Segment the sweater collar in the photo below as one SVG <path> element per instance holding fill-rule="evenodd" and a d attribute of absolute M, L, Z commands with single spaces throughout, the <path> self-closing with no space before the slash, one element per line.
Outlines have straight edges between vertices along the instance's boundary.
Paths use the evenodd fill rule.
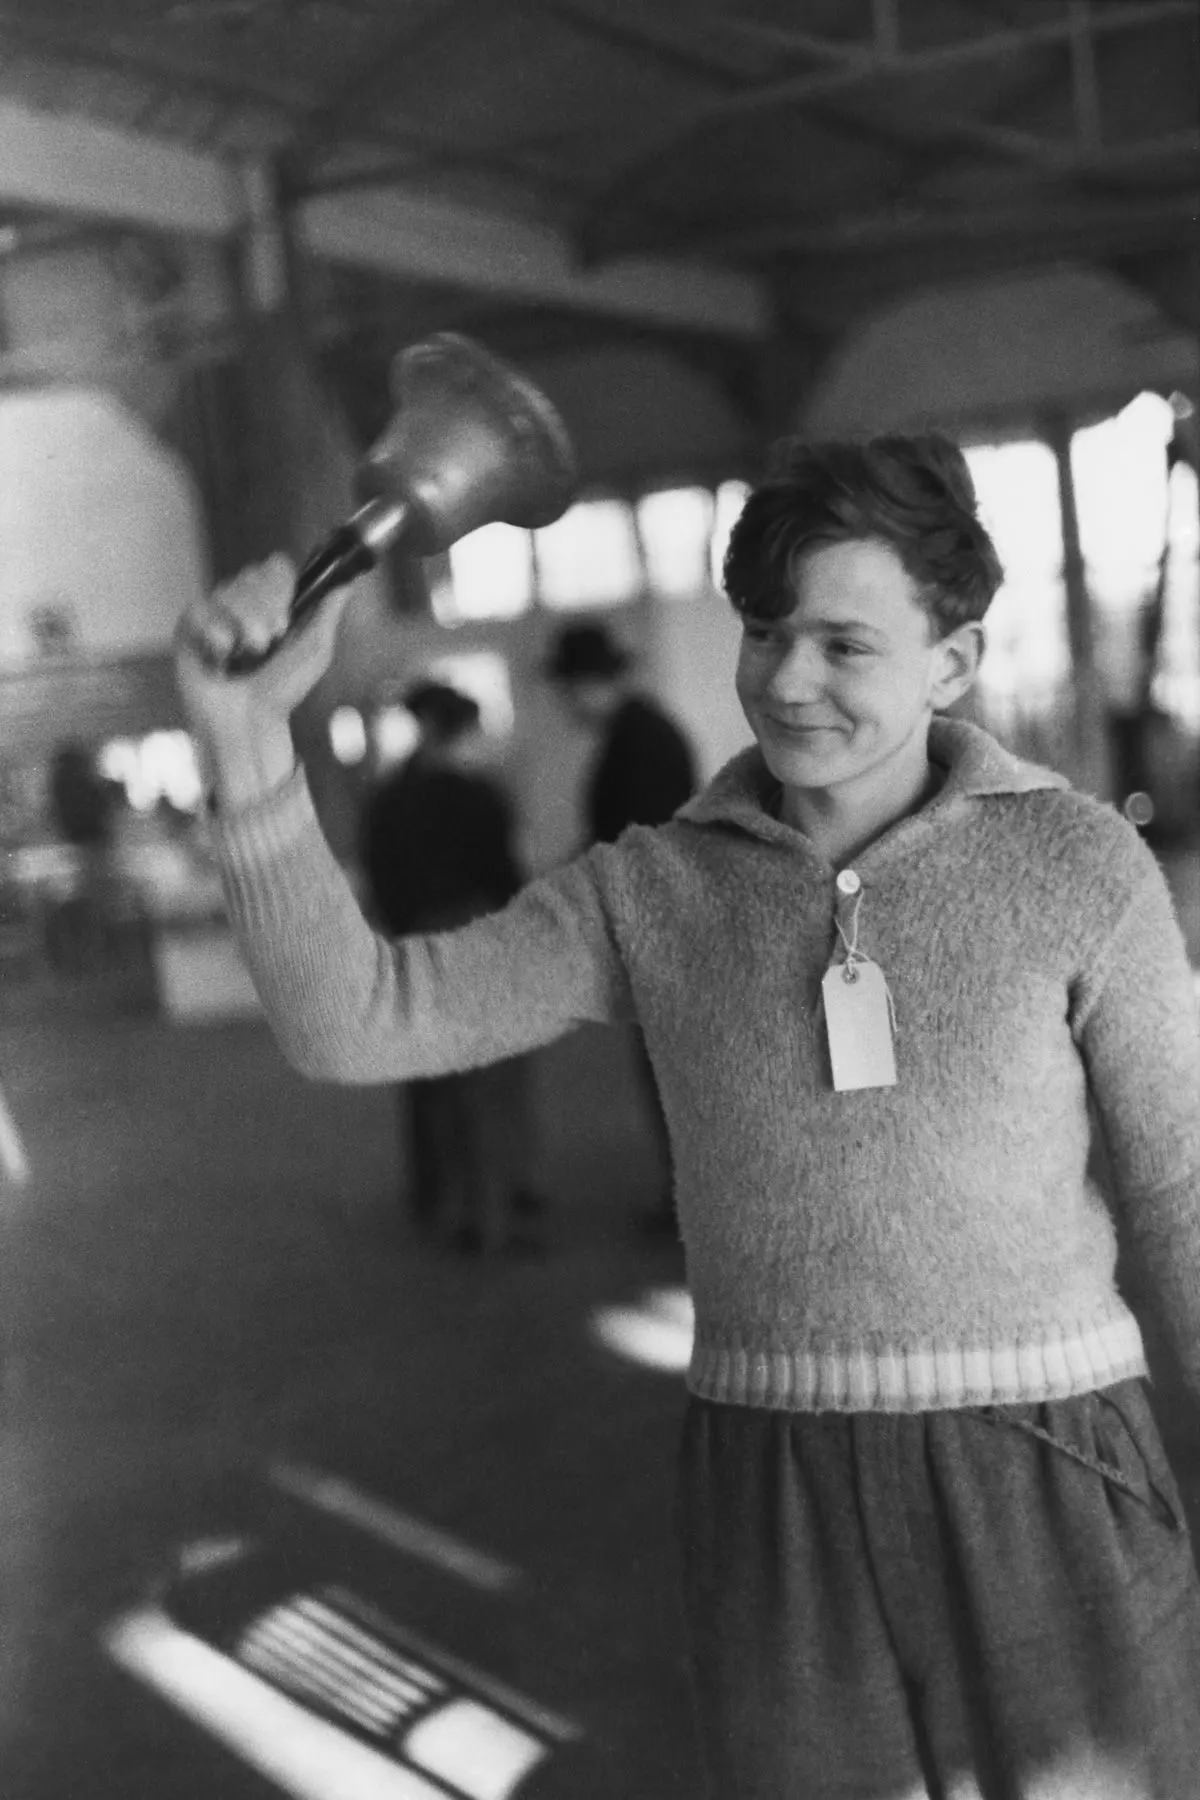
<path fill-rule="evenodd" d="M 980 727 L 962 719 L 936 716 L 930 724 L 929 759 L 948 771 L 935 805 L 957 797 L 983 797 L 1068 788 L 1071 783 L 1061 774 L 1014 756 Z M 676 817 L 693 823 L 734 825 L 762 838 L 795 837 L 795 832 L 777 818 L 780 786 L 768 770 L 757 744 L 737 753 L 696 797 L 683 807 Z"/>

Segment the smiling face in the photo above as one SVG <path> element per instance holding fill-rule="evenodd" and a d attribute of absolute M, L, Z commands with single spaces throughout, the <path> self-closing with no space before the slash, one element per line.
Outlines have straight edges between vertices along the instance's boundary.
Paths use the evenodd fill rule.
<path fill-rule="evenodd" d="M 861 539 L 817 545 L 798 558 L 791 576 L 792 610 L 775 621 L 745 617 L 736 680 L 738 697 L 771 772 L 784 788 L 786 817 L 789 793 L 828 795 L 835 790 L 849 803 L 858 791 L 878 802 L 894 787 L 898 806 L 907 805 L 914 780 L 919 784 L 927 770 L 927 736 L 932 714 L 966 693 L 975 674 L 982 645 L 981 627 L 969 623 L 938 640 L 913 580 L 894 551 L 878 539 Z"/>

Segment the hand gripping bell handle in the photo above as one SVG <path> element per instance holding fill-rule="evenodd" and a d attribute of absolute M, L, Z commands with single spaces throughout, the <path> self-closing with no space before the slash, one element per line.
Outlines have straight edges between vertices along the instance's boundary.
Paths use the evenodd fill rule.
<path fill-rule="evenodd" d="M 345 523 L 336 529 L 307 559 L 298 574 L 284 632 L 269 645 L 261 648 L 238 647 L 219 663 L 223 674 L 238 675 L 253 672 L 271 658 L 288 636 L 298 629 L 328 594 L 376 566 L 381 552 L 402 533 L 412 509 L 401 501 L 381 499 L 369 501 Z"/>

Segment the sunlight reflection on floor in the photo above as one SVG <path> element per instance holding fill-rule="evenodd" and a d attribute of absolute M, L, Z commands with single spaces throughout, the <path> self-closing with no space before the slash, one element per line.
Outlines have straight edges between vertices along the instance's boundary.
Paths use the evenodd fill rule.
<path fill-rule="evenodd" d="M 647 1289 L 640 1306 L 607 1308 L 596 1311 L 592 1319 L 592 1333 L 607 1348 L 623 1358 L 651 1368 L 672 1372 L 685 1372 L 690 1359 L 693 1337 L 693 1312 L 690 1297 L 684 1288 Z"/>

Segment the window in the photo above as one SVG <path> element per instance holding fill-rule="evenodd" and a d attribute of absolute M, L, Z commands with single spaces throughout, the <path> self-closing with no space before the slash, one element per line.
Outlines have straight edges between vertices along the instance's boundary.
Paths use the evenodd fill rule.
<path fill-rule="evenodd" d="M 670 598 L 687 598 L 707 589 L 709 582 L 709 552 L 713 526 L 714 505 L 712 493 L 703 487 L 679 487 L 647 493 L 637 501 L 636 514 L 649 583 L 654 593 Z"/>
<path fill-rule="evenodd" d="M 1035 754 L 1045 748 L 1045 728 L 1060 708 L 1060 697 L 1070 678 L 1070 655 L 1063 576 L 1063 545 L 1056 459 L 1051 448 L 1038 440 L 1021 440 L 964 449 L 977 490 L 981 516 L 992 535 L 1006 576 L 986 618 L 988 645 L 980 672 L 978 695 L 985 722 L 1023 751 Z"/>
<path fill-rule="evenodd" d="M 1164 585 L 1164 616 L 1157 671 L 1152 684 L 1152 700 L 1188 731 L 1200 735 L 1200 498 L 1196 471 L 1182 460 L 1174 466 L 1169 481 L 1169 539 Z"/>
<path fill-rule="evenodd" d="M 720 484 L 715 497 L 713 530 L 710 546 L 710 574 L 713 585 L 723 592 L 723 564 L 731 531 L 746 502 L 751 490 L 747 483 L 737 480 L 730 480 Z"/>
<path fill-rule="evenodd" d="M 332 752 L 336 761 L 343 766 L 355 766 L 365 759 L 368 745 L 366 727 L 362 714 L 354 706 L 344 705 L 336 708 L 329 717 L 329 735 Z"/>
<path fill-rule="evenodd" d="M 532 541 L 528 532 L 499 522 L 483 526 L 454 543 L 449 550 L 449 578 L 432 583 L 431 606 L 437 622 L 450 627 L 472 621 L 513 619 L 528 611 L 533 601 L 533 572 Z"/>
<path fill-rule="evenodd" d="M 1200 727 L 1200 655 L 1196 626 L 1196 475 L 1189 466 L 1168 459 L 1177 420 L 1170 401 L 1145 391 L 1115 416 L 1073 434 L 1071 456 L 1087 585 L 1094 609 L 1098 666 L 1108 702 L 1121 711 L 1135 711 L 1142 705 L 1146 678 L 1143 647 L 1145 628 L 1162 584 L 1163 622 L 1149 689 L 1156 703 L 1193 728 Z"/>
<path fill-rule="evenodd" d="M 162 799 L 178 811 L 193 812 L 199 807 L 202 789 L 195 747 L 190 736 L 182 729 L 151 732 L 138 739 L 110 739 L 98 752 L 97 765 L 104 776 L 123 786 L 129 804 L 138 812 L 151 812 Z"/>
<path fill-rule="evenodd" d="M 414 716 L 399 701 L 379 706 L 372 714 L 370 722 L 370 741 L 378 768 L 389 769 L 407 760 L 416 748 L 420 738 L 420 729 Z"/>
<path fill-rule="evenodd" d="M 615 499 L 595 499 L 576 502 L 559 520 L 535 533 L 539 596 L 545 607 L 558 612 L 631 602 L 642 590 L 643 574 L 632 510 L 625 502 Z"/>

